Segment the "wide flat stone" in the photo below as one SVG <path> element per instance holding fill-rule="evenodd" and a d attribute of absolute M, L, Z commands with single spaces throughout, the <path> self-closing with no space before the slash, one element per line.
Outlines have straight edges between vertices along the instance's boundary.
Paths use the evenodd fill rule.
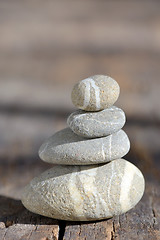
<path fill-rule="evenodd" d="M 76 165 L 87 165 L 91 164 L 108 162 L 109 161 L 120 158 L 127 154 L 130 148 L 130 142 L 126 134 L 123 130 L 119 130 L 119 131 L 113 134 L 106 137 L 94 139 L 87 139 L 83 137 L 76 135 L 70 128 L 66 128 L 56 133 L 48 139 L 41 145 L 39 152 L 40 157 L 43 161 L 55 164 Z"/>
<path fill-rule="evenodd" d="M 81 136 L 89 138 L 103 137 L 114 133 L 121 129 L 124 125 L 126 120 L 124 112 L 119 108 L 115 106 L 96 112 L 86 112 L 82 110 L 78 110 L 74 112 L 68 117 L 67 122 L 68 126 L 70 127 L 73 132 Z"/>
<path fill-rule="evenodd" d="M 87 166 L 66 166 L 58 165 L 48 170 L 32 180 L 29 185 L 25 187 L 22 198 L 22 202 L 25 207 L 32 212 L 52 218 L 73 221 L 87 221 L 104 219 L 119 215 L 126 212 L 135 206 L 140 200 L 144 192 L 144 185 L 145 185 L 143 176 L 139 169 L 129 162 L 123 159 L 118 159 L 106 164 Z"/>
<path fill-rule="evenodd" d="M 85 79 L 79 82 L 74 86 L 72 91 L 71 98 L 73 103 L 77 108 L 82 109 L 86 111 L 97 111 L 102 110 L 111 106 L 116 102 L 119 96 L 120 90 L 120 88 L 118 84 L 115 80 L 108 76 L 102 75 L 96 75 Z"/>

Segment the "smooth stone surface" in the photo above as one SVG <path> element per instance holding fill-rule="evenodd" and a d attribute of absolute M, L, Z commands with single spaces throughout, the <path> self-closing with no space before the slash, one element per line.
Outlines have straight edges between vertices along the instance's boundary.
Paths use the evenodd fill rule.
<path fill-rule="evenodd" d="M 111 107 L 98 112 L 86 112 L 82 110 L 78 110 L 74 112 L 68 117 L 67 122 L 68 126 L 70 127 L 73 132 L 81 136 L 89 138 L 103 137 L 114 133 L 121 129 L 124 125 L 126 120 L 124 112 L 119 108 L 115 106 Z"/>
<path fill-rule="evenodd" d="M 105 109 L 113 105 L 117 100 L 119 96 L 120 90 L 120 88 L 118 84 L 115 80 L 110 77 L 102 75 L 96 75 L 85 79 L 77 83 L 73 88 L 71 96 L 72 101 L 75 106 L 80 109 L 87 111 L 97 111 Z"/>
<path fill-rule="evenodd" d="M 126 212 L 135 206 L 140 200 L 144 192 L 144 187 L 145 185 L 143 176 L 139 169 L 129 162 L 123 159 L 117 159 L 107 164 L 87 166 L 66 166 L 58 165 L 53 168 L 48 170 L 39 176 L 33 179 L 28 186 L 25 187 L 22 198 L 22 202 L 25 207 L 32 212 L 49 217 L 57 219 L 76 221 L 86 221 L 104 219 L 112 217 L 115 215 L 119 215 Z"/>
<path fill-rule="evenodd" d="M 108 162 L 109 161 L 120 158 L 127 154 L 130 148 L 130 142 L 126 134 L 123 130 L 119 130 L 119 131 L 113 134 L 106 137 L 94 139 L 87 139 L 83 137 L 77 135 L 70 130 L 70 128 L 66 128 L 56 133 L 52 136 L 40 147 L 39 154 L 40 158 L 46 162 L 57 164 L 76 165 L 87 165 L 91 164 Z"/>

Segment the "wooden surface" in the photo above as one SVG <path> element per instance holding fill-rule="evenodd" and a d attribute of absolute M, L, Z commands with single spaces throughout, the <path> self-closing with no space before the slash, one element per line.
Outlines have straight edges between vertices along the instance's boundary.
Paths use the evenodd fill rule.
<path fill-rule="evenodd" d="M 160 16 L 159 12 L 160 2 L 155 0 L 138 1 L 124 0 L 107 1 L 85 0 L 80 1 L 76 0 L 58 1 L 54 0 L 40 1 L 5 0 L 0 2 L 0 148 L 0 240 L 81 240 L 124 240 L 129 239 L 160 240 L 160 191 L 159 187 L 160 177 L 160 143 L 159 139 L 160 133 L 160 104 L 159 100 L 160 88 L 160 69 L 159 65 L 160 55 Z M 135 164 L 143 172 L 146 182 L 146 188 L 144 196 L 138 205 L 127 213 L 109 220 L 85 223 L 59 221 L 33 214 L 26 210 L 20 202 L 22 188 L 34 177 L 52 166 L 41 161 L 37 154 L 39 147 L 46 137 L 66 126 L 66 118 L 74 109 L 70 100 L 70 91 L 75 82 L 86 77 L 98 73 L 110 75 L 117 80 L 121 88 L 121 94 L 117 104 L 126 112 L 127 122 L 124 128 L 131 141 L 131 151 L 125 158 Z"/>

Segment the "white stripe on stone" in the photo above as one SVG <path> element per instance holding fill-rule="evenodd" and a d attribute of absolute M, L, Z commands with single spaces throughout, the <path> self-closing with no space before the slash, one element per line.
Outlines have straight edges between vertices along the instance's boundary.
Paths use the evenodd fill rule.
<path fill-rule="evenodd" d="M 112 150 L 112 135 L 110 135 L 109 142 L 109 160 L 111 160 Z"/>
<path fill-rule="evenodd" d="M 95 84 L 95 82 L 92 78 L 88 78 L 81 81 L 81 82 L 85 84 L 85 92 L 84 97 L 83 108 L 85 108 L 89 105 L 90 99 L 90 86 L 94 89 L 95 93 L 96 107 L 97 110 L 101 109 L 100 108 L 100 91 L 99 87 Z"/>
<path fill-rule="evenodd" d="M 94 80 L 90 78 L 90 83 L 92 87 L 92 89 L 93 87 L 95 91 L 96 105 L 96 109 L 99 110 L 100 108 L 100 90 L 98 86 L 96 85 Z"/>
<path fill-rule="evenodd" d="M 102 157 L 105 161 L 105 153 L 103 140 L 102 138 Z"/>
<path fill-rule="evenodd" d="M 90 80 L 88 79 L 84 79 L 86 80 L 83 80 L 80 82 L 85 84 L 85 90 L 84 97 L 83 108 L 85 108 L 89 105 L 90 99 Z"/>
<path fill-rule="evenodd" d="M 98 123 L 103 124 L 106 126 L 107 125 L 118 125 L 120 123 L 116 122 L 106 122 L 108 121 L 104 122 L 100 120 L 95 119 L 93 118 L 94 119 L 89 119 L 89 121 L 93 121 Z"/>
<path fill-rule="evenodd" d="M 121 184 L 120 198 L 121 210 L 122 212 L 126 212 L 130 207 L 130 203 L 129 194 L 130 188 L 132 187 L 132 183 L 135 172 L 134 170 L 133 172 L 133 168 L 132 164 L 126 162 L 126 167 L 125 165 L 124 173 Z"/>
<path fill-rule="evenodd" d="M 85 194 L 89 199 L 93 206 L 93 210 L 91 211 L 94 211 L 95 217 L 98 217 L 102 211 L 104 215 L 107 211 L 108 213 L 108 214 L 112 216 L 110 212 L 106 202 L 102 197 L 100 193 L 99 193 L 96 185 L 95 184 L 95 177 L 97 173 L 97 171 L 94 172 L 90 171 L 92 172 L 87 172 L 89 173 L 88 175 L 84 174 L 79 175 L 79 178 L 83 187 Z"/>
<path fill-rule="evenodd" d="M 111 190 L 112 181 L 114 174 L 115 170 L 114 172 L 114 162 L 112 162 L 111 169 L 111 177 L 109 183 L 108 190 L 107 188 L 108 202 L 111 209 L 113 205 L 113 202 L 112 204 L 111 200 L 110 196 L 112 195 Z"/>
<path fill-rule="evenodd" d="M 39 151 L 39 156 L 43 158 L 43 154 L 46 150 L 48 147 L 48 143 L 46 143 L 44 148 L 42 148 L 42 151 Z"/>
<path fill-rule="evenodd" d="M 83 207 L 84 201 L 83 203 L 83 198 L 77 187 L 75 183 L 76 183 L 76 178 L 75 180 L 76 176 L 73 174 L 72 173 L 70 180 L 69 178 L 68 187 L 68 191 L 69 189 L 71 199 L 73 204 L 74 210 L 76 216 L 79 216 L 79 219 L 80 221 L 82 216 L 83 218 L 83 220 L 88 220 L 84 218 Z"/>

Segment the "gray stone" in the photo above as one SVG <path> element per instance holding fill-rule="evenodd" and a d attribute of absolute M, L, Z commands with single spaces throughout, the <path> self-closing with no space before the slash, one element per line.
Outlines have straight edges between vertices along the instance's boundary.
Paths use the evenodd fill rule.
<path fill-rule="evenodd" d="M 78 110 L 73 113 L 68 117 L 67 122 L 68 126 L 70 127 L 72 131 L 78 135 L 89 138 L 103 137 L 114 133 L 121 129 L 124 125 L 126 120 L 124 112 L 119 108 L 115 106 L 111 107 L 98 112 L 86 112 L 82 110 Z"/>
<path fill-rule="evenodd" d="M 135 206 L 140 200 L 144 192 L 144 188 L 145 184 L 143 176 L 139 169 L 129 162 L 123 159 L 118 159 L 106 164 L 87 166 L 67 166 L 57 165 L 32 180 L 29 185 L 25 187 L 22 198 L 22 202 L 25 207 L 32 212 L 49 217 L 57 219 L 76 221 L 87 221 L 104 219 L 119 215 L 126 212 Z"/>
<path fill-rule="evenodd" d="M 118 84 L 115 80 L 110 77 L 102 75 L 95 75 L 81 81 L 76 84 L 73 89 L 72 92 L 71 96 L 73 104 L 78 108 L 87 111 L 97 111 L 102 110 L 111 106 L 115 103 L 119 96 L 120 90 L 120 88 Z"/>
<path fill-rule="evenodd" d="M 119 130 L 119 131 L 113 134 L 106 137 L 94 139 L 87 139 L 83 137 L 79 136 L 72 132 L 70 128 L 66 128 L 56 133 L 52 136 L 40 147 L 39 154 L 40 158 L 46 162 L 57 164 L 74 165 L 87 165 L 91 164 L 108 162 L 109 161 L 120 158 L 127 154 L 130 148 L 130 143 L 128 138 L 126 134 L 123 130 Z"/>

